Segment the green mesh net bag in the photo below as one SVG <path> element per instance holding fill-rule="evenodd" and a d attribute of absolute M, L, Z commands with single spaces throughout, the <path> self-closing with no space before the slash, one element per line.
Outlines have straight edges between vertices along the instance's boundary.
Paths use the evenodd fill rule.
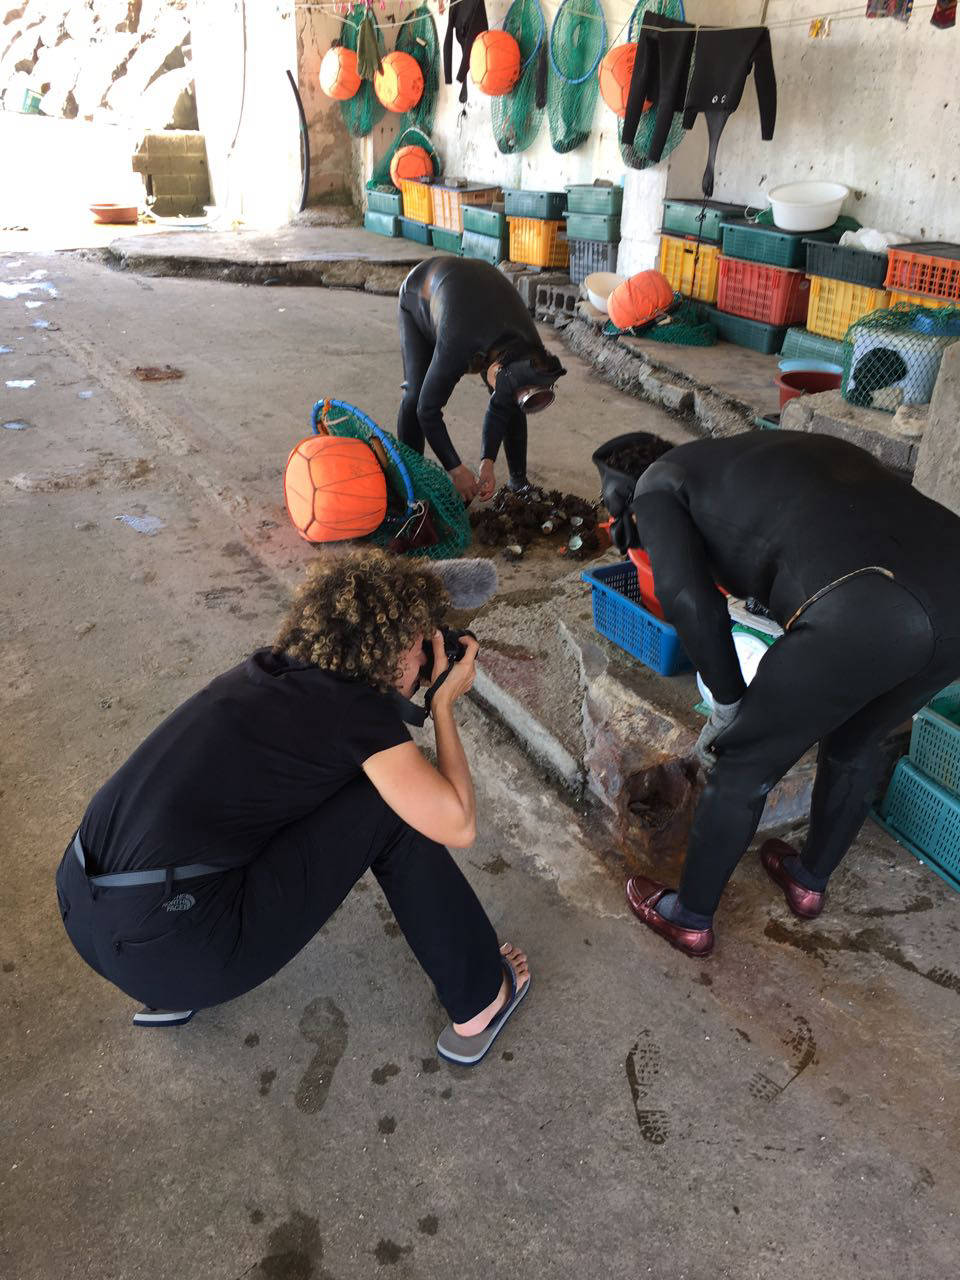
<path fill-rule="evenodd" d="M 385 109 L 377 98 L 371 81 L 363 80 L 357 93 L 351 98 L 340 103 L 342 118 L 350 134 L 355 137 L 365 137 L 383 117 Z M 340 37 L 340 45 L 356 52 L 360 25 L 368 11 L 366 4 L 356 4 L 342 22 Z M 372 10 L 370 12 L 376 33 L 378 47 L 382 55 L 385 51 L 383 36 Z"/>
<path fill-rule="evenodd" d="M 424 81 L 423 93 L 416 106 L 399 117 L 398 132 L 393 142 L 376 166 L 367 187 L 395 190 L 390 175 L 390 165 L 394 155 L 401 146 L 418 145 L 427 150 L 434 162 L 434 176 L 439 176 L 443 170 L 439 157 L 429 137 L 434 122 L 440 83 L 440 54 L 437 30 L 434 20 L 426 5 L 422 5 L 408 15 L 400 27 L 396 42 L 396 50 L 412 55 L 420 66 Z"/>
<path fill-rule="evenodd" d="M 717 329 L 706 317 L 701 307 L 677 293 L 674 307 L 665 319 L 650 326 L 620 331 L 610 320 L 604 327 L 604 333 L 610 336 L 619 336 L 623 335 L 642 338 L 646 341 L 654 341 L 676 345 L 704 347 L 715 345 L 717 338 Z"/>
<path fill-rule="evenodd" d="M 432 159 L 435 177 L 441 176 L 443 171 L 442 161 L 429 136 L 421 129 L 416 126 L 410 126 L 401 130 L 388 150 L 376 166 L 370 179 L 366 185 L 369 190 L 376 189 L 391 192 L 397 191 L 390 174 L 390 165 L 397 150 L 404 146 L 415 145 L 424 148 Z"/>
<path fill-rule="evenodd" d="M 555 18 L 548 41 L 547 109 L 553 150 L 561 154 L 571 152 L 585 142 L 590 134 L 599 91 L 598 69 L 606 49 L 606 23 L 598 0 L 563 0 Z"/>
<path fill-rule="evenodd" d="M 311 425 L 314 432 L 360 439 L 367 443 L 379 441 L 387 460 L 384 468 L 387 480 L 388 508 L 384 522 L 368 539 L 377 545 L 386 547 L 399 535 L 419 522 L 423 503 L 429 504 L 429 513 L 439 539 L 434 545 L 412 549 L 405 554 L 436 559 L 457 558 L 467 548 L 472 536 L 467 510 L 445 471 L 436 463 L 425 458 L 381 428 L 357 407 L 340 400 L 319 400 L 312 409 Z"/>
<path fill-rule="evenodd" d="M 935 386 L 944 350 L 960 338 L 960 305 L 935 309 L 900 303 L 895 308 L 875 311 L 855 322 L 847 331 L 843 346 L 843 371 L 842 392 L 845 400 L 852 404 L 893 413 L 902 405 L 921 405 L 929 403 Z"/>
<path fill-rule="evenodd" d="M 491 102 L 491 117 L 493 132 L 499 150 L 506 155 L 522 152 L 531 146 L 541 127 L 546 98 L 546 26 L 539 0 L 513 0 L 502 27 L 517 41 L 521 55 L 521 74 L 514 88 L 508 94 L 492 97 Z"/>
<path fill-rule="evenodd" d="M 643 169 L 648 163 L 649 146 L 656 123 L 656 107 L 651 107 L 641 115 L 633 144 L 627 147 L 621 142 L 621 156 L 628 168 Z M 631 15 L 628 31 L 628 42 L 637 43 L 644 13 L 649 12 L 680 21 L 685 19 L 683 0 L 639 0 Z M 682 120 L 682 113 L 676 112 L 664 145 L 661 160 L 673 152 L 685 135 Z M 623 123 L 621 119 L 618 128 L 618 137 L 622 138 Z"/>

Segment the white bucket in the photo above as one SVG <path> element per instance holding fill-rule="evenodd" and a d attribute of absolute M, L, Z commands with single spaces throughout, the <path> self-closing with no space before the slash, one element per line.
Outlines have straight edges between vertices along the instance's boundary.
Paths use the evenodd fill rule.
<path fill-rule="evenodd" d="M 810 232 L 830 228 L 838 219 L 843 202 L 850 193 L 849 188 L 839 183 L 812 181 L 786 184 L 773 189 L 768 194 L 775 225 L 782 230 L 801 232 Z"/>
<path fill-rule="evenodd" d="M 737 625 L 732 630 L 734 643 L 745 684 L 749 685 L 755 677 L 760 663 L 770 647 L 778 637 L 762 637 Z M 714 703 L 713 696 L 698 671 L 696 678 L 699 690 L 705 704 L 712 710 Z"/>

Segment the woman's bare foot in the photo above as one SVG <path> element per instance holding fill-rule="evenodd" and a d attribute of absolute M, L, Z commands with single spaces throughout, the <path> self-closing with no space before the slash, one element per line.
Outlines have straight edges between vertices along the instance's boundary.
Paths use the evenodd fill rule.
<path fill-rule="evenodd" d="M 509 1001 L 512 988 L 506 973 L 499 992 L 493 1002 L 467 1022 L 460 1024 L 453 1023 L 453 1030 L 460 1036 L 468 1037 L 480 1034 Z M 518 992 L 530 981 L 530 973 L 526 955 L 509 943 L 504 943 L 499 951 L 511 966 L 514 971 Z"/>

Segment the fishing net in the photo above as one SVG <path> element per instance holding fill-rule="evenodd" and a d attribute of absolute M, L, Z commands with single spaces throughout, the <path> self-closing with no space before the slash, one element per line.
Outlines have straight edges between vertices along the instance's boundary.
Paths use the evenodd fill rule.
<path fill-rule="evenodd" d="M 879 310 L 863 317 L 849 327 L 843 345 L 843 396 L 849 403 L 893 413 L 902 405 L 929 403 L 935 386 L 944 350 L 960 338 L 960 305 L 936 309 L 899 303 L 891 309 Z"/>
<path fill-rule="evenodd" d="M 394 155 L 402 146 L 413 145 L 421 147 L 428 152 L 433 162 L 434 176 L 439 177 L 443 170 L 441 159 L 428 135 L 421 129 L 414 125 L 401 130 L 375 168 L 372 176 L 366 185 L 368 189 L 377 189 L 392 192 L 396 191 L 390 173 L 390 166 Z"/>
<path fill-rule="evenodd" d="M 517 40 L 521 54 L 521 74 L 511 93 L 493 97 L 491 101 L 491 117 L 494 136 L 500 151 L 505 154 L 519 153 L 530 147 L 540 130 L 545 102 L 542 81 L 545 76 L 546 42 L 546 26 L 539 0 L 513 0 L 503 24 L 503 29 Z"/>
<path fill-rule="evenodd" d="M 555 18 L 548 41 L 549 68 L 547 82 L 547 109 L 553 150 L 562 154 L 569 153 L 584 143 L 589 136 L 599 92 L 598 69 L 606 49 L 606 23 L 598 0 L 563 0 Z"/>
<path fill-rule="evenodd" d="M 656 121 L 656 109 L 653 105 L 641 115 L 633 144 L 627 147 L 621 142 L 621 154 L 624 162 L 629 168 L 644 169 L 648 162 L 648 152 Z M 637 42 L 644 13 L 649 12 L 680 21 L 685 19 L 683 0 L 639 0 L 631 15 L 628 31 L 628 42 Z M 676 112 L 674 116 L 660 159 L 666 158 L 679 144 L 685 133 L 682 122 L 682 113 Z M 623 122 L 621 118 L 618 129 L 618 137 L 622 138 Z"/>
<path fill-rule="evenodd" d="M 385 154 L 378 163 L 367 185 L 368 189 L 378 187 L 395 191 L 390 175 L 390 165 L 394 155 L 401 146 L 418 145 L 427 150 L 433 160 L 435 177 L 443 172 L 440 159 L 429 137 L 434 121 L 440 84 L 440 56 L 438 36 L 435 22 L 426 5 L 422 5 L 408 16 L 400 27 L 395 48 L 414 57 L 421 67 L 424 80 L 423 94 L 415 107 L 400 116 L 397 135 Z"/>
<path fill-rule="evenodd" d="M 717 340 L 717 328 L 707 319 L 699 305 L 677 294 L 675 309 L 662 321 L 649 327 L 643 327 L 636 329 L 620 330 L 610 321 L 604 326 L 604 333 L 610 336 L 624 335 L 677 345 L 705 347 L 714 345 Z"/>
<path fill-rule="evenodd" d="M 372 81 L 363 80 L 357 93 L 351 98 L 340 103 L 342 118 L 350 134 L 355 137 L 365 137 L 383 117 L 385 109 L 376 97 Z M 360 25 L 368 11 L 366 4 L 355 4 L 350 13 L 343 19 L 340 35 L 340 45 L 356 52 Z M 376 18 L 370 10 L 381 55 L 385 52 L 383 36 Z"/>
<path fill-rule="evenodd" d="M 369 444 L 379 441 L 386 459 L 385 471 L 388 491 L 388 510 L 383 523 L 368 539 L 377 545 L 386 546 L 412 524 L 417 522 L 421 504 L 426 502 L 438 537 L 437 544 L 410 550 L 407 554 L 437 559 L 457 558 L 470 543 L 472 534 L 467 509 L 445 471 L 436 463 L 425 458 L 376 424 L 357 407 L 339 400 L 320 400 L 313 407 L 311 422 L 314 432 L 325 431 L 331 435 L 359 439 Z"/>

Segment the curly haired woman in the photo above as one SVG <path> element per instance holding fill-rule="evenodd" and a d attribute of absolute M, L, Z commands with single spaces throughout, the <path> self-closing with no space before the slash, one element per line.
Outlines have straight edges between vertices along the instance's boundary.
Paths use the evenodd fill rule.
<path fill-rule="evenodd" d="M 454 703 L 474 682 L 477 645 L 472 638 L 432 698 L 437 767 L 423 756 L 403 723 L 395 694 L 409 699 L 420 684 L 425 639 L 433 644 L 433 681 L 448 667 L 439 626 L 447 600 L 441 580 L 420 565 L 368 550 L 317 561 L 309 572 L 274 645 L 217 678 L 168 717 L 95 795 L 57 871 L 58 898 L 66 930 L 79 954 L 95 971 L 146 1006 L 133 1017 L 138 1026 L 178 1025 L 198 1010 L 237 997 L 273 976 L 312 939 L 368 868 L 374 872 L 408 942 L 452 1019 L 437 1043 L 440 1054 L 462 1063 L 478 1062 L 529 987 L 526 956 L 508 943 L 499 948 L 492 924 L 444 845 L 467 848 L 475 838 L 475 793 L 454 717 Z"/>

